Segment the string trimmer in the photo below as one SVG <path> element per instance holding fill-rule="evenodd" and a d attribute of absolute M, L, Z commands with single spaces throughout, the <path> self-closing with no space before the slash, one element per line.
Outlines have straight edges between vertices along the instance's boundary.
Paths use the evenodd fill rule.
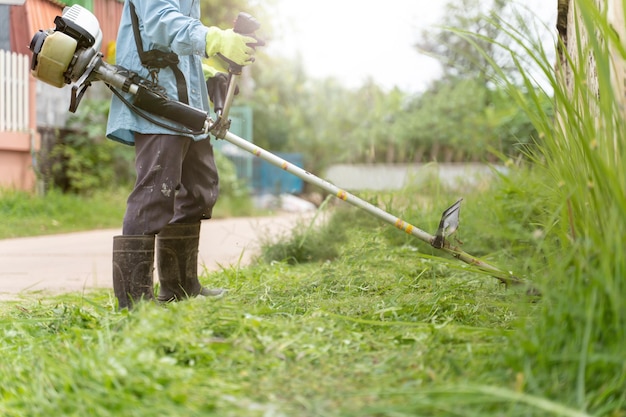
<path fill-rule="evenodd" d="M 159 125 L 164 125 L 159 119 L 166 119 L 177 123 L 181 128 L 167 127 L 178 133 L 189 134 L 212 134 L 219 139 L 225 140 L 240 148 L 357 207 L 467 264 L 494 277 L 506 285 L 524 283 L 519 278 L 467 253 L 446 239 L 458 229 L 461 200 L 457 201 L 443 212 L 437 232 L 432 235 L 409 223 L 320 178 L 260 147 L 230 132 L 230 120 L 228 116 L 236 89 L 237 82 L 242 68 L 230 65 L 227 86 L 221 95 L 217 94 L 213 104 L 216 111 L 216 121 L 208 113 L 168 98 L 156 84 L 122 67 L 108 64 L 102 58 L 100 51 L 102 36 L 97 18 L 86 9 L 75 4 L 55 19 L 55 29 L 41 30 L 34 36 L 30 46 L 33 56 L 31 70 L 34 77 L 59 88 L 66 84 L 72 84 L 72 95 L 70 111 L 75 111 L 86 89 L 95 81 L 102 81 L 129 107 L 143 117 Z M 252 16 L 242 13 L 235 22 L 234 31 L 251 35 L 260 27 Z M 133 103 L 127 100 L 119 91 L 131 94 L 134 98 Z"/>

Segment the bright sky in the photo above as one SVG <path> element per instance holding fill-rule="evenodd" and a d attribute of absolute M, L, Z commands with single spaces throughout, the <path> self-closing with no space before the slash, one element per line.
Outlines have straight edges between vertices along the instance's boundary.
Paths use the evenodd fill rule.
<path fill-rule="evenodd" d="M 386 88 L 397 86 L 407 91 L 422 91 L 430 80 L 437 78 L 439 71 L 438 63 L 432 58 L 419 54 L 413 46 L 423 30 L 436 25 L 441 25 L 445 0 L 322 0 L 308 1 L 278 0 L 275 18 L 276 36 L 268 45 L 268 52 L 290 57 L 300 55 L 305 63 L 307 72 L 312 77 L 334 77 L 352 87 L 361 85 L 366 78 L 371 77 L 380 85 Z M 524 4 L 537 13 L 540 19 L 551 27 L 555 27 L 557 7 L 557 0 L 525 0 Z"/>

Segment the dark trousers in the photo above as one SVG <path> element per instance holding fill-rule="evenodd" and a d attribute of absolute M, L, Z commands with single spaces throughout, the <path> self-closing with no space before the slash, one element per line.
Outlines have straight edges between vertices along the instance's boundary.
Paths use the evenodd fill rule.
<path fill-rule="evenodd" d="M 194 223 L 210 217 L 219 193 L 218 174 L 215 164 L 212 145 L 209 139 L 195 141 L 190 138 L 172 135 L 149 135 L 135 133 L 135 165 L 137 177 L 135 185 L 127 201 L 127 207 L 123 222 L 123 235 L 156 235 L 169 223 Z"/>

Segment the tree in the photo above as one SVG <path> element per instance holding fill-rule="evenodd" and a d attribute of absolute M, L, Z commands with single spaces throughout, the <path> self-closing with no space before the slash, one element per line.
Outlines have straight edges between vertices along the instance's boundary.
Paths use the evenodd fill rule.
<path fill-rule="evenodd" d="M 443 75 L 409 105 L 404 120 L 396 129 L 398 136 L 414 146 L 416 160 L 424 159 L 424 148 L 430 149 L 429 158 L 444 161 L 464 159 L 478 160 L 489 157 L 489 150 L 504 154 L 519 153 L 519 144 L 527 144 L 535 131 L 526 115 L 520 113 L 506 97 L 496 81 L 496 73 L 504 74 L 511 79 L 516 79 L 517 68 L 508 49 L 514 49 L 511 39 L 503 35 L 502 26 L 514 25 L 528 31 L 530 17 L 505 0 L 492 0 L 488 2 L 477 0 L 462 0 L 446 4 L 446 26 L 430 32 L 424 32 L 417 48 L 437 58 L 442 65 Z"/>
<path fill-rule="evenodd" d="M 493 59 L 502 68 L 514 68 L 510 64 L 507 56 L 498 53 L 499 49 L 493 40 L 498 40 L 500 31 L 497 24 L 510 10 L 509 2 L 502 0 L 492 0 L 486 3 L 482 0 L 462 0 L 447 3 L 445 9 L 445 26 L 437 30 L 423 31 L 421 40 L 415 45 L 417 49 L 432 56 L 442 64 L 443 78 L 469 78 L 479 80 L 487 86 L 493 78 L 493 72 L 487 59 Z M 469 39 L 461 35 L 458 30 L 477 35 Z"/>

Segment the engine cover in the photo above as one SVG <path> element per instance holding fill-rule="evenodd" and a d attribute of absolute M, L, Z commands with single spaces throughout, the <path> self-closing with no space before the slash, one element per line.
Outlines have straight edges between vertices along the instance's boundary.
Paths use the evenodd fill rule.
<path fill-rule="evenodd" d="M 62 16 L 57 16 L 55 20 L 56 29 L 41 30 L 36 33 L 31 41 L 29 49 L 34 53 L 31 65 L 31 73 L 35 78 L 59 88 L 65 84 L 69 84 L 80 78 L 93 58 L 99 53 L 102 40 L 102 34 L 96 17 L 86 9 L 79 5 L 75 5 L 65 9 Z"/>
<path fill-rule="evenodd" d="M 77 47 L 77 40 L 61 32 L 51 32 L 39 31 L 31 43 L 31 47 L 40 48 L 37 50 L 33 50 L 33 58 L 31 68 L 31 73 L 35 78 L 59 88 L 69 83 L 65 75 L 72 60 Z"/>

